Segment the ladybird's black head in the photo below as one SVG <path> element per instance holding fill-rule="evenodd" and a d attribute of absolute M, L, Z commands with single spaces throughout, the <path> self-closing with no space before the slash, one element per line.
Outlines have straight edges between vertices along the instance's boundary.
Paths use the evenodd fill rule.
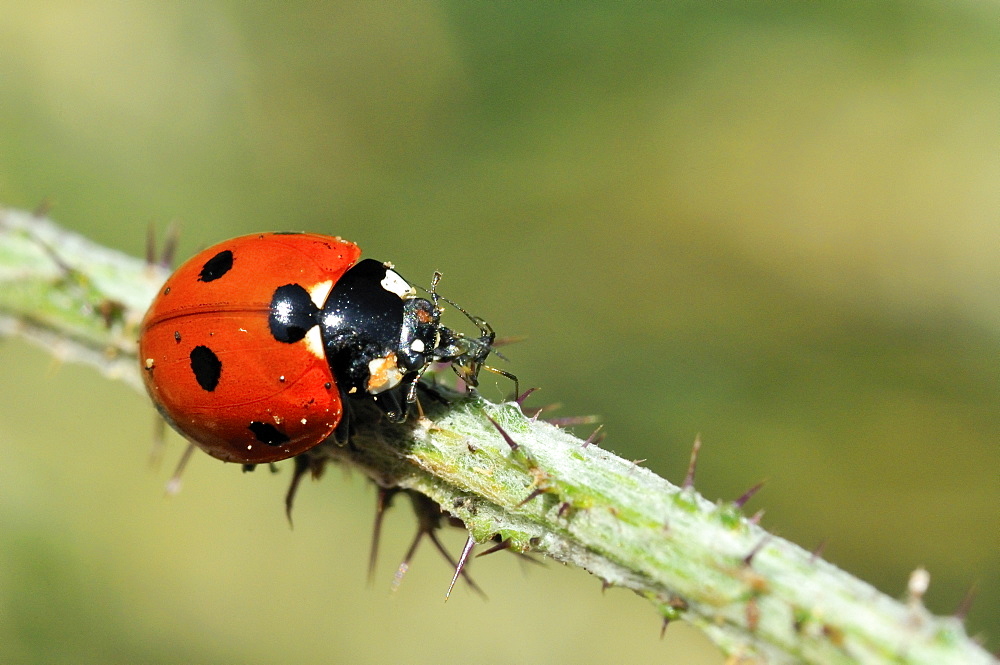
<path fill-rule="evenodd" d="M 441 332 L 445 330 L 439 323 L 440 312 L 432 303 L 425 299 L 416 297 L 410 297 L 404 301 L 404 309 L 398 353 L 399 364 L 408 371 L 422 372 L 430 363 L 435 361 L 441 338 Z"/>

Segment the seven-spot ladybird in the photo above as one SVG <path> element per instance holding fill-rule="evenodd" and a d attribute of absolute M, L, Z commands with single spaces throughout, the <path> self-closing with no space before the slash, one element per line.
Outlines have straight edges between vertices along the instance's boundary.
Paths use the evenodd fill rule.
<path fill-rule="evenodd" d="M 182 265 L 166 282 L 142 321 L 139 354 L 145 385 L 159 411 L 174 428 L 215 458 L 246 464 L 273 462 L 303 453 L 336 433 L 344 439 L 351 399 L 372 399 L 392 422 L 405 420 L 419 380 L 432 362 L 447 362 L 472 387 L 494 344 L 493 330 L 479 318 L 469 317 L 480 327 L 480 337 L 467 337 L 440 325 L 439 297 L 432 285 L 429 300 L 417 296 L 415 289 L 386 263 L 360 257 L 360 247 L 337 237 L 308 234 L 265 233 L 235 238 L 206 249 Z"/>

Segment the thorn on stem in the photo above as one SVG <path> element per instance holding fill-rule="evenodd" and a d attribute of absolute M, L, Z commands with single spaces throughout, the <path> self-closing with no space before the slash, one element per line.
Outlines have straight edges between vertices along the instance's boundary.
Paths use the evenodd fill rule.
<path fill-rule="evenodd" d="M 663 640 L 665 636 L 666 631 L 671 621 L 669 618 L 664 616 L 662 619 L 662 623 L 660 631 L 660 639 Z"/>
<path fill-rule="evenodd" d="M 748 522 L 755 525 L 759 525 L 765 513 L 764 508 L 758 511 L 748 519 Z"/>
<path fill-rule="evenodd" d="M 420 543 L 425 535 L 432 534 L 434 529 L 439 528 L 441 516 L 440 507 L 427 497 L 416 493 L 408 493 L 418 522 L 417 531 L 408 549 L 398 567 L 391 584 L 391 589 L 394 593 L 399 587 L 403 578 L 408 570 L 413 557 Z M 451 559 L 446 554 L 446 559 Z"/>
<path fill-rule="evenodd" d="M 698 434 L 693 444 L 690 459 L 689 466 L 684 480 L 682 485 L 682 489 L 688 489 L 694 487 L 694 482 L 698 455 L 702 444 L 700 434 Z"/>
<path fill-rule="evenodd" d="M 149 462 L 150 468 L 159 468 L 162 461 L 165 444 L 166 421 L 161 417 L 157 416 L 154 424 L 153 435 L 153 441 L 150 452 Z"/>
<path fill-rule="evenodd" d="M 810 556 L 810 563 L 814 563 L 821 558 L 828 544 L 828 539 L 823 539 L 816 547 L 812 552 Z"/>
<path fill-rule="evenodd" d="M 48 197 L 44 197 L 39 203 L 32 212 L 32 215 L 37 218 L 43 218 L 48 216 L 54 206 L 54 201 Z"/>
<path fill-rule="evenodd" d="M 156 239 L 155 226 L 152 222 L 147 225 L 145 255 L 145 263 L 150 266 L 156 263 Z"/>
<path fill-rule="evenodd" d="M 743 559 L 743 564 L 748 567 L 752 566 L 753 559 L 764 547 L 769 541 L 771 537 L 771 534 L 766 534 L 752 549 Z"/>
<path fill-rule="evenodd" d="M 599 416 L 595 415 L 587 415 L 583 416 L 572 416 L 553 418 L 545 418 L 544 421 L 559 427 L 570 427 L 587 424 L 593 424 L 599 422 Z"/>
<path fill-rule="evenodd" d="M 527 417 L 533 420 L 538 419 L 543 413 L 557 410 L 561 408 L 562 404 L 557 402 L 544 405 L 540 407 L 534 407 L 526 409 L 522 409 L 522 413 Z M 547 423 L 559 419 L 546 419 Z"/>
<path fill-rule="evenodd" d="M 746 492 L 733 502 L 738 509 L 742 509 L 745 505 L 765 484 L 767 480 L 764 480 L 749 488 Z"/>
<path fill-rule="evenodd" d="M 978 584 L 973 584 L 965 594 L 953 613 L 956 618 L 963 622 L 965 621 L 978 592 Z"/>
<path fill-rule="evenodd" d="M 369 586 L 373 583 L 380 542 L 381 533 L 385 512 L 391 505 L 393 498 L 400 490 L 397 488 L 387 488 L 379 486 L 376 501 L 376 508 L 369 556 L 368 577 Z"/>
<path fill-rule="evenodd" d="M 447 602 L 459 577 L 463 572 L 475 544 L 475 540 L 470 533 L 467 539 L 459 559 L 456 565 L 454 574 L 445 596 L 445 602 Z"/>
<path fill-rule="evenodd" d="M 176 252 L 179 242 L 180 231 L 179 226 L 175 221 L 171 221 L 168 225 L 164 237 L 164 244 L 162 253 L 159 260 L 160 266 L 168 269 L 173 267 Z"/>
<path fill-rule="evenodd" d="M 604 436 L 602 432 L 604 425 L 600 424 L 587 438 L 582 445 L 583 448 L 585 448 L 592 444 L 597 445 L 603 440 Z"/>
<path fill-rule="evenodd" d="M 147 265 L 152 266 L 157 265 L 163 268 L 169 269 L 172 267 L 175 253 L 178 245 L 179 235 L 179 231 L 176 222 L 171 221 L 168 225 L 164 237 L 164 243 L 162 252 L 158 257 L 157 253 L 155 225 L 151 223 L 147 226 L 146 247 L 146 254 L 145 258 Z"/>
<path fill-rule="evenodd" d="M 521 448 L 506 431 L 492 417 L 487 414 L 486 417 L 495 427 L 510 447 L 512 451 L 517 451 Z"/>
<path fill-rule="evenodd" d="M 523 500 L 514 507 L 519 508 L 523 506 L 539 496 L 546 492 L 546 488 L 536 488 Z"/>
<path fill-rule="evenodd" d="M 439 552 L 452 567 L 456 569 L 456 576 L 461 575 L 475 592 L 485 598 L 485 594 L 469 575 L 465 568 L 465 562 L 460 566 L 454 560 L 444 547 L 436 533 L 440 526 L 444 515 L 440 507 L 431 499 L 417 492 L 405 490 L 399 491 L 405 491 L 410 498 L 418 521 L 418 530 L 404 558 L 397 569 L 391 587 L 391 591 L 396 591 L 400 585 L 403 577 L 408 570 L 413 557 L 419 544 L 425 535 L 429 538 Z M 463 552 L 466 560 L 469 555 Z"/>
<path fill-rule="evenodd" d="M 520 395 L 514 401 L 523 409 L 524 404 L 527 399 L 531 395 L 539 389 L 538 387 L 533 387 L 527 389 Z"/>
<path fill-rule="evenodd" d="M 478 558 L 509 549 L 513 546 L 510 537 L 501 541 L 489 548 L 477 554 L 475 558 Z"/>
<path fill-rule="evenodd" d="M 513 549 L 513 544 L 512 539 L 508 538 L 501 541 L 484 551 L 476 554 L 476 558 L 478 558 L 501 551 L 508 550 L 522 560 L 539 566 L 544 566 L 544 563 L 527 553 L 518 551 Z M 496 535 L 493 540 L 497 540 L 500 536 Z"/>
<path fill-rule="evenodd" d="M 422 530 L 417 532 L 410 546 L 397 568 L 390 586 L 392 592 L 397 591 L 404 577 L 410 566 L 410 563 L 415 552 L 425 533 Z"/>
<path fill-rule="evenodd" d="M 186 466 L 192 455 L 196 445 L 190 442 L 181 457 L 170 480 L 168 482 L 165 489 L 167 494 L 172 496 L 178 494 L 182 485 L 181 477 Z"/>
<path fill-rule="evenodd" d="M 293 474 L 285 499 L 285 507 L 286 517 L 289 523 L 290 527 L 293 527 L 292 512 L 295 500 L 300 484 L 301 480 L 306 473 L 311 471 L 314 479 L 318 478 L 322 475 L 323 469 L 325 463 L 323 458 L 313 457 L 307 453 L 298 455 L 294 459 L 294 469 Z"/>

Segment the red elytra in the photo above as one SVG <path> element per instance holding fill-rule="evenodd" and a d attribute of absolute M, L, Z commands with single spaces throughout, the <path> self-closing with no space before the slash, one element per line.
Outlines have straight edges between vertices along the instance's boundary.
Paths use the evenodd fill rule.
<path fill-rule="evenodd" d="M 211 455 L 225 461 L 252 464 L 272 462 L 300 454 L 329 437 L 341 421 L 345 406 L 330 367 L 315 339 L 291 343 L 275 340 L 269 320 L 276 288 L 286 284 L 301 285 L 315 300 L 322 299 L 360 257 L 361 249 L 353 243 L 324 235 L 265 233 L 232 239 L 204 250 L 183 264 L 166 282 L 142 322 L 139 352 L 145 385 L 157 408 L 172 426 Z"/>

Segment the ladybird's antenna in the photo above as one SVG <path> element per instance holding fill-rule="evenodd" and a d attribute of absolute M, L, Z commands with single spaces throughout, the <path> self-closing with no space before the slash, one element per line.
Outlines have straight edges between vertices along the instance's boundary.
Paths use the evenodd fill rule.
<path fill-rule="evenodd" d="M 467 317 L 472 323 L 478 327 L 483 337 L 488 337 L 490 347 L 492 347 L 492 342 L 495 337 L 495 333 L 492 327 L 486 320 L 481 317 L 471 314 L 465 309 L 450 299 L 443 296 L 437 296 Z"/>
<path fill-rule="evenodd" d="M 433 304 L 436 310 L 440 311 L 439 301 L 441 297 L 437 292 L 437 286 L 444 275 L 438 271 L 435 271 L 431 283 L 431 287 L 427 291 L 433 300 Z"/>
<path fill-rule="evenodd" d="M 486 349 L 494 355 L 504 360 L 509 362 L 508 358 L 496 350 L 494 343 L 496 336 L 494 329 L 485 319 L 476 315 L 473 315 L 461 306 L 449 299 L 443 296 L 438 297 L 463 314 L 479 328 L 482 336 L 478 339 L 468 337 L 459 333 L 456 333 L 471 345 Z M 516 381 L 516 377 L 512 375 L 484 365 L 483 368 L 505 376 Z"/>
<path fill-rule="evenodd" d="M 483 318 L 473 314 L 454 301 L 438 293 L 437 288 L 443 276 L 441 272 L 435 270 L 429 289 L 420 288 L 428 293 L 432 300 L 434 306 L 440 313 L 443 309 L 440 305 L 441 300 L 461 313 L 480 330 L 480 338 L 470 337 L 459 332 L 451 331 L 454 336 L 461 339 L 470 347 L 478 348 L 480 354 L 477 359 L 478 368 L 474 370 L 475 375 L 481 369 L 507 378 L 515 384 L 515 395 L 520 394 L 518 379 L 513 373 L 481 363 L 491 353 L 503 360 L 510 362 L 508 358 L 496 350 L 494 343 L 496 334 L 492 326 Z M 416 393 L 416 384 L 414 384 L 408 394 L 408 402 L 414 401 Z"/>
<path fill-rule="evenodd" d="M 443 301 L 450 305 L 468 318 L 472 323 L 478 327 L 482 335 L 486 337 L 495 337 L 495 334 L 491 326 L 481 317 L 473 315 L 465 309 L 450 299 L 440 295 L 437 291 L 437 287 L 444 275 L 440 272 L 435 270 L 429 289 L 419 287 L 430 295 L 434 305 L 437 309 L 442 310 L 438 301 Z"/>

